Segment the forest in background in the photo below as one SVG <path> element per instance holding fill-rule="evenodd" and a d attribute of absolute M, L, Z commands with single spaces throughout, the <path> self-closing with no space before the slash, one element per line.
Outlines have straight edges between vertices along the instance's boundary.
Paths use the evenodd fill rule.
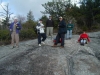
<path fill-rule="evenodd" d="M 38 19 L 40 19 L 44 20 L 43 21 L 44 26 L 46 23 L 47 18 L 48 20 L 47 14 L 51 15 L 53 19 L 55 24 L 54 28 L 54 32 L 58 31 L 57 30 L 57 28 L 59 20 L 59 16 L 62 16 L 66 22 L 67 25 L 69 21 L 73 21 L 71 22 L 75 25 L 74 26 L 73 34 L 81 33 L 83 31 L 91 32 L 92 31 L 99 31 L 100 29 L 100 0 L 80 0 L 80 2 L 72 4 L 71 0 L 53 0 L 50 2 L 48 2 L 41 5 L 45 8 L 45 11 L 42 11 L 40 12 L 44 15 Z M 17 16 L 22 26 L 22 28 L 20 32 L 20 40 L 25 40 L 32 39 L 36 38 L 37 34 L 36 36 L 35 30 L 34 30 L 36 25 L 38 21 L 36 21 L 33 13 L 32 10 L 29 10 L 29 11 L 26 16 L 26 17 L 19 15 Z M 5 18 L 1 23 L 3 25 L 0 25 L 0 45 L 5 44 L 9 44 L 10 42 L 11 36 L 10 38 L 9 25 L 10 23 L 9 22 L 11 13 L 7 12 L 9 11 L 9 5 L 7 5 L 7 8 L 5 12 L 6 13 Z M 76 5 L 79 4 L 79 6 Z M 26 22 L 25 20 L 26 18 Z"/>

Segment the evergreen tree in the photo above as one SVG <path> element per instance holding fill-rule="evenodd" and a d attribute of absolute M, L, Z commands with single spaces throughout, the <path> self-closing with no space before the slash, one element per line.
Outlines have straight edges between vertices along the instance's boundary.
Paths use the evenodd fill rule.
<path fill-rule="evenodd" d="M 34 19 L 33 12 L 30 10 L 27 15 L 27 21 L 34 21 Z"/>
<path fill-rule="evenodd" d="M 65 16 L 66 14 L 66 12 L 65 12 L 69 6 L 70 4 L 70 0 L 62 1 L 64 0 L 52 0 L 52 1 L 41 5 L 45 8 L 45 11 L 42 11 L 43 14 L 48 14 L 52 15 L 54 19 L 56 19 L 60 16 Z"/>
<path fill-rule="evenodd" d="M 80 12 L 82 10 L 81 14 L 83 14 L 85 18 L 85 22 L 88 28 L 88 29 L 92 29 L 91 28 L 96 22 L 98 22 L 98 21 L 100 18 L 100 13 L 99 15 L 100 11 L 100 0 L 82 0 L 82 5 L 80 7 Z"/>

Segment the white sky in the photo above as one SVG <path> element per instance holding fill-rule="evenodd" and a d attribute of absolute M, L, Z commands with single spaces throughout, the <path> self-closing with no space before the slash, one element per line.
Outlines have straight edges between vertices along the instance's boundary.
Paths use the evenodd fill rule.
<path fill-rule="evenodd" d="M 40 11 L 44 11 L 45 9 L 42 6 L 41 4 L 47 3 L 48 1 L 52 1 L 52 0 L 2 0 L 2 5 L 4 6 L 4 5 L 6 5 L 7 3 L 9 3 L 10 12 L 12 12 L 13 14 L 12 16 L 14 16 L 14 15 L 22 15 L 22 16 L 25 16 L 26 18 L 27 14 L 29 12 L 30 9 L 32 11 L 35 19 L 35 20 L 38 20 L 42 16 L 42 13 Z M 0 6 L 0 12 L 4 10 L 1 8 L 1 6 Z M 74 0 L 75 3 L 77 0 Z M 1 0 L 0 0 L 1 1 Z M 1 2 L 0 3 L 1 3 Z"/>

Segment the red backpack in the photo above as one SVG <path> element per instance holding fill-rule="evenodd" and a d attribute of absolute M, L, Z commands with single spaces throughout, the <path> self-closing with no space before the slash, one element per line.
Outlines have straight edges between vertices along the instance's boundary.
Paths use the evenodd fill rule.
<path fill-rule="evenodd" d="M 62 42 L 61 37 L 58 43 L 61 43 Z M 53 41 L 55 44 L 56 40 L 56 39 L 54 39 Z"/>

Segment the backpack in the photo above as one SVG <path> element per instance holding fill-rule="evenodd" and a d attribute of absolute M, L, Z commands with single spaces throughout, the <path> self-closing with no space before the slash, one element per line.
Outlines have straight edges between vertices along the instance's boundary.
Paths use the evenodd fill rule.
<path fill-rule="evenodd" d="M 63 42 L 62 41 L 60 37 L 60 40 L 57 42 L 59 43 Z M 56 38 L 52 41 L 55 43 L 56 42 Z"/>

